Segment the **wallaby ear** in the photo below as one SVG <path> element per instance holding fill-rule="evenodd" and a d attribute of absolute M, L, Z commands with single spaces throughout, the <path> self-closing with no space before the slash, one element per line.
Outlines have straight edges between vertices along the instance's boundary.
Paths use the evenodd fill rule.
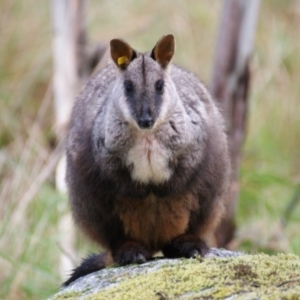
<path fill-rule="evenodd" d="M 136 56 L 136 54 L 129 44 L 122 40 L 118 39 L 114 39 L 110 41 L 110 46 L 111 56 L 112 58 L 115 63 L 120 69 L 125 70 L 129 64 Z"/>
<path fill-rule="evenodd" d="M 175 40 L 173 35 L 169 34 L 170 35 L 163 36 L 157 43 L 151 53 L 151 57 L 155 60 L 164 68 L 166 68 L 170 62 L 174 54 L 175 50 Z"/>

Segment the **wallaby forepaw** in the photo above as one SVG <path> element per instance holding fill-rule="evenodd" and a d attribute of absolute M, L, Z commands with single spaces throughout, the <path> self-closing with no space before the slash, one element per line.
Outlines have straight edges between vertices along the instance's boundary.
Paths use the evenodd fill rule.
<path fill-rule="evenodd" d="M 122 266 L 130 264 L 140 264 L 144 263 L 151 258 L 150 254 L 146 248 L 142 245 L 136 242 L 127 242 L 112 252 L 113 256 L 115 262 Z"/>
<path fill-rule="evenodd" d="M 194 257 L 198 255 L 204 256 L 208 251 L 209 249 L 204 241 L 197 237 L 192 235 L 187 235 L 183 234 L 173 239 L 170 243 L 163 247 L 162 251 L 165 257 L 170 258 L 178 258 L 182 257 L 189 258 Z"/>

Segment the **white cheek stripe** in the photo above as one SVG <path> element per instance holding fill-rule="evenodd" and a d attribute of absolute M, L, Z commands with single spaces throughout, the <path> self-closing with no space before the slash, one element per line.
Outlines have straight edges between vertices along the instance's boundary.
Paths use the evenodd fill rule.
<path fill-rule="evenodd" d="M 135 144 L 129 151 L 126 158 L 126 165 L 128 166 L 132 165 L 133 167 L 131 173 L 132 179 L 144 183 L 148 183 L 151 181 L 155 183 L 161 183 L 168 180 L 171 177 L 172 173 L 168 166 L 169 160 L 171 156 L 171 151 L 162 147 L 153 135 L 143 136 L 137 137 Z"/>

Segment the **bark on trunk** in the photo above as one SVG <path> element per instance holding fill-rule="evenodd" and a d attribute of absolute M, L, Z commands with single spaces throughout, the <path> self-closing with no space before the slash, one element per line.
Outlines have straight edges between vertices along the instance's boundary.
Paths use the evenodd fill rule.
<path fill-rule="evenodd" d="M 86 44 L 86 39 L 84 13 L 85 13 L 84 4 L 85 6 L 84 0 L 51 0 L 52 9 L 53 31 L 53 48 L 54 70 L 54 80 L 53 84 L 54 92 L 55 116 L 55 127 L 58 138 L 64 138 L 66 133 L 67 126 L 70 118 L 71 109 L 76 95 L 80 86 L 81 77 L 83 71 L 81 66 L 84 59 Z"/>
<path fill-rule="evenodd" d="M 247 113 L 249 89 L 250 80 L 249 63 L 253 45 L 253 41 L 259 8 L 260 0 L 245 1 L 241 0 L 224 0 L 223 9 L 218 39 L 215 54 L 211 91 L 214 97 L 219 103 L 225 117 L 227 129 L 232 167 L 232 179 L 229 193 L 226 202 L 226 215 L 219 228 L 216 235 L 217 242 L 219 247 L 226 247 L 233 237 L 235 229 L 235 215 L 237 203 L 239 195 L 239 168 L 241 157 L 241 149 L 245 134 L 247 119 Z"/>

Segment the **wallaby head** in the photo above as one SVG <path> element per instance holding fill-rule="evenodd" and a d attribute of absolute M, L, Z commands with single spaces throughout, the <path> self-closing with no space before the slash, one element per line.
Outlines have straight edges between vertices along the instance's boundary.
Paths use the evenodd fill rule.
<path fill-rule="evenodd" d="M 175 101 L 176 96 L 175 88 L 170 79 L 168 68 L 175 51 L 175 43 L 173 35 L 166 35 L 161 38 L 150 53 L 145 54 L 141 54 L 132 49 L 130 45 L 124 41 L 119 39 L 113 39 L 110 43 L 111 56 L 117 68 L 117 77 L 112 95 L 126 122 L 141 130 L 150 130 L 155 127 L 159 120 L 163 120 L 166 113 L 172 105 L 172 101 Z"/>

